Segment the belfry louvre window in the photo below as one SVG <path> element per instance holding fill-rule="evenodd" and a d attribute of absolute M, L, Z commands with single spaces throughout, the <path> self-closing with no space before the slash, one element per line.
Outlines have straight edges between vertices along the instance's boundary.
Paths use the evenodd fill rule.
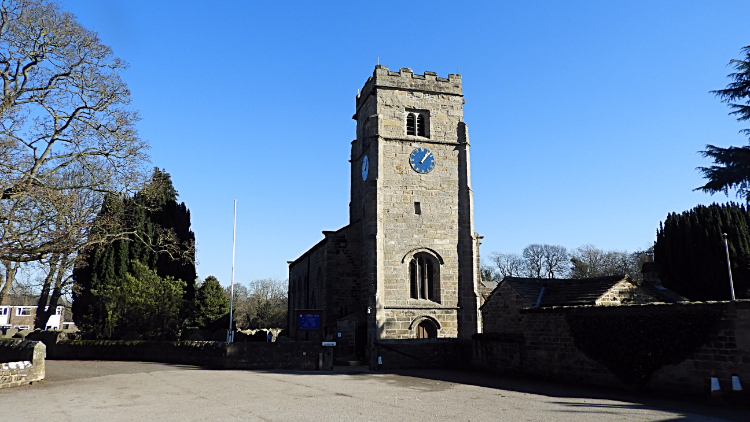
<path fill-rule="evenodd" d="M 416 255 L 410 262 L 409 270 L 410 276 L 410 297 L 416 299 L 426 299 L 434 301 L 436 297 L 435 292 L 435 264 L 431 258 L 425 254 L 421 253 Z"/>
<path fill-rule="evenodd" d="M 413 135 L 425 137 L 426 135 L 426 131 L 425 118 L 423 114 L 419 113 L 408 113 L 407 116 L 406 127 L 407 125 L 407 135 Z"/>

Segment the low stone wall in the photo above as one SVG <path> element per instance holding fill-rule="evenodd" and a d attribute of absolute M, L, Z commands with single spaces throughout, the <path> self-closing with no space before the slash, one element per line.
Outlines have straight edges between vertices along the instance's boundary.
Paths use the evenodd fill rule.
<path fill-rule="evenodd" d="M 48 359 L 57 360 L 99 360 L 144 361 L 202 366 L 217 369 L 277 369 L 314 370 L 318 368 L 319 356 L 322 351 L 322 346 L 309 342 L 262 342 L 239 343 L 181 341 L 177 342 L 151 341 L 61 340 L 48 348 Z"/>
<path fill-rule="evenodd" d="M 429 368 L 447 368 L 454 369 L 471 367 L 472 347 L 471 341 L 452 338 L 439 338 L 437 339 L 414 339 L 392 340 L 382 340 L 375 343 L 374 356 L 379 356 L 382 363 L 379 368 L 386 369 Z"/>
<path fill-rule="evenodd" d="M 6 326 L 0 328 L 0 339 L 11 339 L 19 331 L 17 328 Z"/>
<path fill-rule="evenodd" d="M 506 374 L 524 375 L 591 384 L 629 388 L 640 387 L 649 390 L 680 394 L 705 395 L 709 394 L 711 370 L 715 371 L 723 390 L 731 391 L 731 371 L 735 369 L 745 386 L 750 386 L 750 300 L 731 302 L 666 304 L 654 304 L 630 306 L 588 306 L 526 309 L 521 312 L 518 324 L 507 324 L 508 332 L 479 334 L 474 336 L 472 362 L 474 368 Z M 679 361 L 662 365 L 645 378 L 642 386 L 627 380 L 627 372 L 620 371 L 618 375 L 611 369 L 619 364 L 583 350 L 581 336 L 576 337 L 571 331 L 570 322 L 577 317 L 582 321 L 594 321 L 617 316 L 622 321 L 635 320 L 654 324 L 674 319 L 676 315 L 694 315 L 702 312 L 714 315 L 717 321 L 708 332 L 707 340 Z M 617 326 L 608 331 L 596 332 L 593 327 L 587 335 L 600 336 L 600 342 L 611 342 L 619 336 Z M 662 353 L 666 362 L 682 347 L 674 342 L 675 352 L 655 347 L 654 354 Z M 648 356 L 637 363 L 645 366 L 654 361 Z M 636 367 L 632 372 L 649 372 Z M 686 334 L 685 341 L 691 341 Z M 638 341 L 637 335 L 632 341 Z"/>
<path fill-rule="evenodd" d="M 45 358 L 46 348 L 43 343 L 36 341 L 6 340 L 0 340 L 0 388 L 13 387 L 27 384 L 44 379 L 45 375 Z"/>

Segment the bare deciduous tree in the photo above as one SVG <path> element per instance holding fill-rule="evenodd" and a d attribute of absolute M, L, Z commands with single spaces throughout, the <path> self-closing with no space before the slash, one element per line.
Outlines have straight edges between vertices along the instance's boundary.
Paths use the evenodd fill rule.
<path fill-rule="evenodd" d="M 130 92 L 118 74 L 128 65 L 113 55 L 111 49 L 101 43 L 96 33 L 81 26 L 72 14 L 63 11 L 55 3 L 42 0 L 3 0 L 0 4 L 0 78 L 2 85 L 2 100 L 0 104 L 0 259 L 6 267 L 0 301 L 10 285 L 20 263 L 36 261 L 54 262 L 53 257 L 73 258 L 76 251 L 87 244 L 106 241 L 111 234 L 119 235 L 116 221 L 97 221 L 101 228 L 95 231 L 100 236 L 91 236 L 93 224 L 106 192 L 121 195 L 135 191 L 146 180 L 147 144 L 138 137 L 134 124 L 138 119 L 137 112 L 129 108 Z"/>
<path fill-rule="evenodd" d="M 527 276 L 538 278 L 542 278 L 544 261 L 544 251 L 541 244 L 530 244 L 524 248 L 522 255 L 526 263 Z"/>
<path fill-rule="evenodd" d="M 14 281 L 19 268 L 20 267 L 20 263 L 7 260 L 1 260 L 3 267 L 2 279 L 0 279 L 0 305 L 4 298 L 10 291 Z"/>
<path fill-rule="evenodd" d="M 42 261 L 46 275 L 43 280 L 39 297 L 37 301 L 37 310 L 33 328 L 46 329 L 46 324 L 50 316 L 55 314 L 57 306 L 60 304 L 60 300 L 65 293 L 69 293 L 72 285 L 72 271 L 75 260 L 75 254 L 53 254 L 46 262 Z"/>
<path fill-rule="evenodd" d="M 489 257 L 490 261 L 494 263 L 496 267 L 501 279 L 507 277 L 513 277 L 522 276 L 528 272 L 526 262 L 520 255 L 511 253 L 504 253 L 492 252 Z"/>
<path fill-rule="evenodd" d="M 542 247 L 542 258 L 544 274 L 547 278 L 562 278 L 568 275 L 569 254 L 564 246 L 543 244 Z"/>
<path fill-rule="evenodd" d="M 536 278 L 562 278 L 568 276 L 569 264 L 569 255 L 566 248 L 558 245 L 540 244 L 529 244 L 524 249 L 521 256 L 515 254 L 491 253 L 490 258 L 497 267 L 498 271 L 503 277 L 520 276 L 524 276 Z"/>
<path fill-rule="evenodd" d="M 588 244 L 575 249 L 571 255 L 571 277 L 576 278 L 581 278 L 629 274 L 633 279 L 638 280 L 642 279 L 642 275 L 640 269 L 642 263 L 648 260 L 649 251 L 630 253 L 623 251 L 607 251 L 596 248 L 594 245 Z"/>
<path fill-rule="evenodd" d="M 102 44 L 96 34 L 77 23 L 72 14 L 61 11 L 56 4 L 39 0 L 7 0 L 0 3 L 0 78 L 4 87 L 0 107 L 0 258 L 16 262 L 37 261 L 50 254 L 70 252 L 72 244 L 80 243 L 81 231 L 86 231 L 100 206 L 105 192 L 123 193 L 132 191 L 144 182 L 147 144 L 138 137 L 134 125 L 138 118 L 137 113 L 129 108 L 130 92 L 118 74 L 127 64 L 112 55 L 110 48 Z M 80 213 L 71 218 L 71 211 Z"/>
<path fill-rule="evenodd" d="M 249 282 L 249 288 L 239 284 L 235 284 L 235 321 L 239 327 L 244 329 L 269 328 L 277 328 L 285 326 L 286 318 L 288 294 L 287 290 L 288 282 L 275 279 L 261 279 Z M 224 290 L 229 296 L 229 287 Z"/>

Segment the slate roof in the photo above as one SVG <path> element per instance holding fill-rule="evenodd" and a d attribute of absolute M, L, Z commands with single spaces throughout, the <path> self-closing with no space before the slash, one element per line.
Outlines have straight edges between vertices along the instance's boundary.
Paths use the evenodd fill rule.
<path fill-rule="evenodd" d="M 686 302 L 690 300 L 660 285 L 645 282 L 640 285 L 640 287 L 653 296 L 659 299 L 660 301 L 668 303 L 675 302 Z"/>
<path fill-rule="evenodd" d="M 39 295 L 31 295 L 7 294 L 4 298 L 0 306 L 37 306 L 39 298 Z M 70 307 L 70 305 L 62 296 L 58 302 L 58 306 Z"/>
<path fill-rule="evenodd" d="M 7 294 L 0 305 L 5 306 L 36 306 L 38 301 L 39 296 L 25 295 Z"/>
<path fill-rule="evenodd" d="M 561 306 L 594 305 L 596 301 L 611 289 L 616 284 L 626 278 L 623 274 L 618 276 L 609 276 L 581 279 L 545 279 L 510 277 L 506 277 L 502 283 L 508 283 L 532 305 L 536 306 L 538 300 L 543 287 L 545 288 L 539 307 Z M 661 302 L 671 302 L 688 301 L 685 298 L 663 287 L 646 282 L 637 285 Z"/>

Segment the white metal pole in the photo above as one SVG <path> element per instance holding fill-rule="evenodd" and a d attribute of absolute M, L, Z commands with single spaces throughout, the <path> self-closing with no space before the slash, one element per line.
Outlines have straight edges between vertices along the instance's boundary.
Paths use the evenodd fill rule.
<path fill-rule="evenodd" d="M 235 198 L 234 203 L 234 211 L 233 234 L 232 263 L 231 279 L 230 298 L 230 303 L 229 326 L 228 337 L 227 342 L 232 343 L 234 335 L 232 324 L 233 320 L 233 287 L 234 283 L 235 261 L 236 230 L 236 211 L 237 201 Z"/>
<path fill-rule="evenodd" d="M 736 300 L 735 298 L 735 294 L 733 284 L 732 274 L 731 269 L 729 253 L 728 249 L 728 245 L 727 234 L 723 232 L 727 262 L 729 278 L 731 294 L 731 299 L 732 301 Z"/>

